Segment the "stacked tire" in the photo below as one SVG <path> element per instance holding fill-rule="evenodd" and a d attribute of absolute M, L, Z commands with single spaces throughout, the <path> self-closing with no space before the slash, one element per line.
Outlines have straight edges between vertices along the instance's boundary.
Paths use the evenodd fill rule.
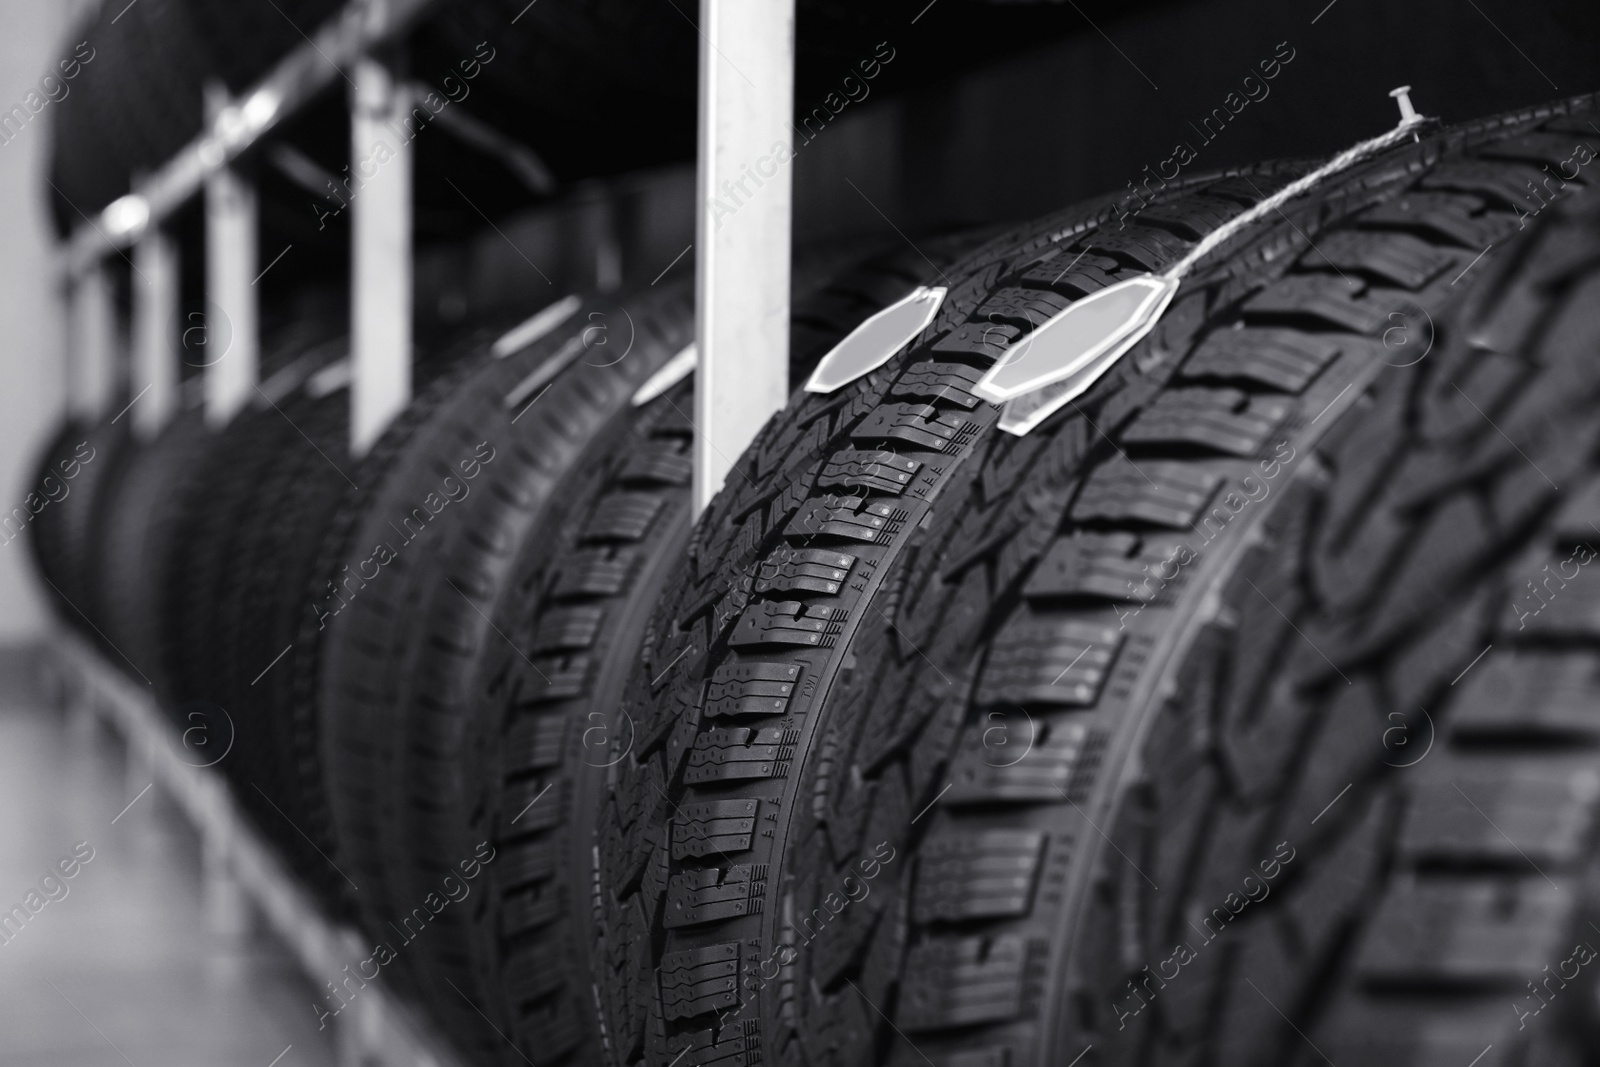
<path fill-rule="evenodd" d="M 48 586 L 56 611 L 73 625 L 95 631 L 86 610 L 90 603 L 90 568 L 92 533 L 98 500 L 104 486 L 114 479 L 114 470 L 127 443 L 127 424 L 95 423 L 79 418 L 68 419 L 43 452 L 32 481 L 33 497 L 24 504 L 28 513 L 26 529 L 35 564 Z M 7 526 L 8 537 L 15 536 Z"/>
<path fill-rule="evenodd" d="M 485 1062 L 536 1054 L 544 1062 L 599 1063 L 604 1048 L 591 1009 L 589 873 L 593 828 L 609 764 L 609 723 L 648 611 L 688 534 L 693 385 L 683 353 L 692 340 L 692 290 L 680 283 L 622 301 L 574 301 L 567 320 L 538 342 L 560 373 L 498 373 L 455 393 L 430 430 L 434 437 L 384 480 L 379 499 L 350 502 L 354 528 L 331 555 L 335 577 L 361 574 L 319 641 L 307 616 L 303 692 L 322 725 L 320 748 L 339 841 L 375 944 L 372 958 L 428 1001 L 460 1044 Z M 820 285 L 797 305 L 792 351 L 795 374 L 803 373 L 859 320 L 928 280 L 929 264 L 910 250 L 869 259 Z M 411 544 L 406 510 L 458 468 L 474 471 L 472 486 Z M 946 237 L 926 247 L 946 262 L 971 240 Z"/>
<path fill-rule="evenodd" d="M 1594 884 L 1600 770 L 1593 758 L 1598 591 L 1578 578 L 1598 530 L 1600 320 L 1592 310 L 1600 211 L 1576 165 L 1593 139 L 1594 102 L 1586 97 L 1423 136 L 1332 178 L 1202 260 L 1155 329 L 1083 396 L 1024 437 L 1005 435 L 971 386 L 1015 338 L 1068 303 L 1129 275 L 1163 271 L 1212 230 L 1308 168 L 1258 168 L 1164 189 L 1135 213 L 1107 205 L 1016 230 L 952 268 L 941 314 L 898 358 L 833 395 L 800 395 L 763 431 L 704 515 L 646 632 L 624 704 L 637 736 L 619 758 L 598 833 L 594 882 L 603 940 L 597 993 L 612 1063 L 982 1064 L 1581 1063 L 1595 1048 Z M 1530 223 L 1530 185 L 1558 199 Z M 822 583 L 802 577 L 823 553 L 836 576 Z"/>
<path fill-rule="evenodd" d="M 921 283 L 947 287 L 937 318 L 886 363 L 836 392 L 798 393 L 761 433 L 691 530 L 692 292 L 685 283 L 566 300 L 464 333 L 425 373 L 416 400 L 360 463 L 346 462 L 337 366 L 308 346 L 260 407 L 217 436 L 186 415 L 150 446 L 118 448 L 88 512 L 61 507 L 34 527 L 43 570 L 112 643 L 152 662 L 175 709 L 210 701 L 236 723 L 235 755 L 221 764 L 293 865 L 374 939 L 362 978 L 382 974 L 428 1005 L 473 1061 L 631 1066 L 778 1062 L 799 1065 L 1580 1064 L 1600 1040 L 1600 976 L 1585 931 L 1600 919 L 1594 860 L 1600 835 L 1600 592 L 1584 579 L 1600 530 L 1600 204 L 1587 188 L 1595 100 L 1585 97 L 1420 136 L 1334 175 L 1202 258 L 1152 332 L 1081 396 L 1025 435 L 1003 434 L 975 382 L 1039 323 L 1118 280 L 1168 269 L 1215 229 L 1315 166 L 1271 164 L 1174 181 L 1134 203 L 1105 198 L 981 241 L 951 240 L 849 270 L 796 306 L 795 378 L 863 318 Z M 76 428 L 51 445 L 46 469 L 61 469 Z"/>
<path fill-rule="evenodd" d="M 608 768 L 605 729 L 657 592 L 688 535 L 692 386 L 692 289 L 680 281 L 622 297 L 566 297 L 536 312 L 480 323 L 419 363 L 418 397 L 359 463 L 346 455 L 347 346 L 334 316 L 310 317 L 269 346 L 265 379 L 252 402 L 219 432 L 187 408 L 152 442 L 127 446 L 94 506 L 86 622 L 173 715 L 191 760 L 227 773 L 241 804 L 328 908 L 357 919 L 376 942 L 370 964 L 428 1007 L 475 1057 L 493 1059 L 519 1048 L 594 1063 L 604 1052 L 579 980 L 593 937 L 582 884 Z M 801 375 L 859 320 L 932 278 L 972 240 L 951 237 L 869 260 L 809 289 L 794 316 L 793 373 Z M 46 572 L 64 578 L 61 543 L 48 533 L 38 541 Z M 76 430 L 53 443 L 47 459 L 58 464 Z M 325 1011 L 337 1016 L 344 1002 L 330 995 Z"/>

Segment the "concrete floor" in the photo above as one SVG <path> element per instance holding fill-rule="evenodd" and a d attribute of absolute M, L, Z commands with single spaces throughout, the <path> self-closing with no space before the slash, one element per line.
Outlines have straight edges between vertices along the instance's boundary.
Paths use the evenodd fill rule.
<path fill-rule="evenodd" d="M 188 825 L 154 788 L 140 796 L 149 779 L 130 781 L 118 744 L 95 728 L 69 725 L 41 700 L 0 688 L 0 918 L 27 899 L 59 861 L 93 853 L 70 880 L 50 879 L 32 903 L 39 909 L 16 930 L 0 926 L 0 1067 L 333 1067 L 332 1028 L 318 1032 L 312 1005 L 317 995 L 281 946 L 260 931 L 234 935 L 208 933 L 202 918 L 197 840 Z"/>

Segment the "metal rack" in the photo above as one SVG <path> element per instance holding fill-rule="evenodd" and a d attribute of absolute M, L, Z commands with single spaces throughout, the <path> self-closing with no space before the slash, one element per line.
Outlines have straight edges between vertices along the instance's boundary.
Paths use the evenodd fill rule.
<path fill-rule="evenodd" d="M 81 226 L 64 248 L 62 265 L 68 293 L 70 394 L 77 415 L 95 419 L 109 412 L 115 387 L 117 312 L 106 260 L 132 252 L 132 311 L 128 403 L 135 435 L 149 441 L 172 419 L 179 403 L 179 247 L 164 225 L 194 196 L 205 196 L 206 298 L 229 322 L 227 350 L 203 368 L 206 422 L 220 429 L 247 404 L 259 378 L 258 205 L 254 187 L 232 163 L 297 112 L 309 107 L 341 76 L 350 82 L 351 158 L 360 161 L 409 111 L 412 90 L 376 54 L 431 13 L 439 0 L 354 0 L 237 99 L 214 85 L 205 94 L 206 128 L 175 156 Z M 724 182 L 737 183 L 779 140 L 788 144 L 793 95 L 794 0 L 701 0 L 696 247 L 698 373 L 694 489 L 698 507 L 708 502 L 760 427 L 787 399 L 791 179 L 788 166 L 761 177 L 761 193 L 741 206 L 737 221 L 719 221 L 708 205 Z M 229 899 L 249 898 L 314 979 L 353 959 L 354 931 L 331 924 L 239 815 L 219 774 L 190 766 L 176 755 L 172 727 L 152 701 L 75 636 L 62 635 L 57 666 L 72 705 L 114 727 L 195 825 L 204 843 L 207 898 L 225 911 Z M 352 202 L 350 453 L 363 455 L 410 401 L 412 346 L 412 150 L 404 141 Z M 442 1045 L 406 1007 L 375 989 L 338 1027 L 342 1063 L 453 1067 Z"/>
<path fill-rule="evenodd" d="M 312 105 L 338 76 L 350 80 L 351 159 L 362 160 L 408 110 L 410 89 L 374 54 L 427 16 L 439 0 L 356 0 L 287 55 L 256 86 L 235 100 L 214 87 L 206 96 L 207 128 L 170 160 L 79 228 L 65 248 L 64 266 L 69 292 L 75 401 L 84 416 L 106 412 L 114 380 L 114 307 L 103 261 L 131 247 L 134 278 L 130 393 L 135 433 L 148 441 L 170 420 L 178 404 L 178 250 L 162 224 L 195 195 L 205 194 L 207 298 L 230 322 L 228 351 L 205 366 L 205 416 L 212 427 L 225 425 L 246 403 L 258 377 L 256 200 L 253 188 L 230 164 L 296 112 Z M 696 242 L 698 388 L 696 404 L 695 499 L 707 503 L 757 430 L 787 399 L 787 347 L 792 180 L 788 166 L 760 178 L 760 193 L 742 205 L 736 220 L 720 220 L 708 207 L 723 184 L 746 181 L 752 163 L 789 139 L 793 96 L 794 0 L 701 0 Z M 412 149 L 403 142 L 352 202 L 351 453 L 362 455 L 411 399 Z"/>
<path fill-rule="evenodd" d="M 202 894 L 207 925 L 219 933 L 237 933 L 252 909 L 288 948 L 314 986 L 370 953 L 357 931 L 330 921 L 243 816 L 219 772 L 188 762 L 176 730 L 145 690 L 103 659 L 97 651 L 75 633 L 60 630 L 50 645 L 48 666 L 69 715 L 106 725 L 123 739 L 133 777 L 149 777 L 189 820 L 200 838 Z M 340 1067 L 465 1067 L 417 1013 L 373 981 L 332 1020 Z"/>

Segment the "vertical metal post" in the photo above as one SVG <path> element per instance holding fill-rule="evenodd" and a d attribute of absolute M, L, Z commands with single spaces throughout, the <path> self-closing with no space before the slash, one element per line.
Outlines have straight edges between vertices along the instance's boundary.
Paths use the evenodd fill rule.
<path fill-rule="evenodd" d="M 701 0 L 699 81 L 696 328 L 699 358 L 696 403 L 694 490 L 697 507 L 704 507 L 722 484 L 735 461 L 771 414 L 784 406 L 787 395 L 792 180 L 791 176 L 794 45 L 794 0 Z"/>
<path fill-rule="evenodd" d="M 206 423 L 217 428 L 224 427 L 247 402 L 259 377 L 259 322 L 255 280 L 258 267 L 258 204 L 253 184 L 232 167 L 221 166 L 207 177 L 205 187 L 206 233 L 206 335 L 204 381 Z M 214 84 L 206 86 L 206 111 L 213 119 L 228 103 L 225 87 Z"/>
<path fill-rule="evenodd" d="M 377 441 L 391 420 L 408 405 L 411 394 L 412 304 L 412 149 L 402 130 L 410 98 L 402 83 L 380 61 L 363 58 L 354 70 L 350 209 L 352 213 L 352 322 L 351 451 L 361 456 Z"/>
<path fill-rule="evenodd" d="M 582 245 L 579 253 L 592 256 L 594 287 L 601 292 L 611 292 L 621 286 L 623 275 L 622 251 L 617 232 L 616 192 L 611 187 L 601 186 L 595 189 L 594 197 L 580 208 L 582 215 L 580 230 Z"/>
<path fill-rule="evenodd" d="M 136 436 L 143 440 L 155 438 L 177 410 L 180 379 L 178 354 L 179 264 L 176 242 L 153 222 L 138 240 L 134 248 L 133 301 L 134 358 L 130 382 L 131 418 Z"/>
<path fill-rule="evenodd" d="M 97 261 L 74 280 L 70 293 L 70 309 L 67 395 L 70 411 L 76 418 L 94 422 L 107 414 L 116 385 L 116 314 L 110 277 L 103 263 Z"/>

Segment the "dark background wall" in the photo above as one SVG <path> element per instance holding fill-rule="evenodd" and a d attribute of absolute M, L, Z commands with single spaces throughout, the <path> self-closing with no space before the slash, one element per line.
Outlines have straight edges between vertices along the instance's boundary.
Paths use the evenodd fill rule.
<path fill-rule="evenodd" d="M 804 159 L 797 173 L 803 182 L 827 185 L 881 166 L 895 170 L 898 192 L 885 211 L 913 227 L 957 220 L 998 220 L 1036 215 L 1090 195 L 1116 190 L 1171 155 L 1175 142 L 1188 141 L 1197 151 L 1194 168 L 1222 167 L 1272 157 L 1325 155 L 1392 126 L 1399 114 L 1387 91 L 1408 83 L 1419 111 L 1454 122 L 1600 88 L 1600 3 L 1491 0 L 1254 0 L 1199 0 L 1112 16 L 1067 39 L 1019 54 L 954 80 L 916 90 L 898 105 L 898 115 L 877 120 L 898 129 L 899 157 L 857 161 L 848 151 L 809 174 Z M 1247 105 L 1211 143 L 1203 144 L 1193 127 L 1274 53 L 1284 41 L 1296 56 L 1267 86 L 1271 94 Z"/>

